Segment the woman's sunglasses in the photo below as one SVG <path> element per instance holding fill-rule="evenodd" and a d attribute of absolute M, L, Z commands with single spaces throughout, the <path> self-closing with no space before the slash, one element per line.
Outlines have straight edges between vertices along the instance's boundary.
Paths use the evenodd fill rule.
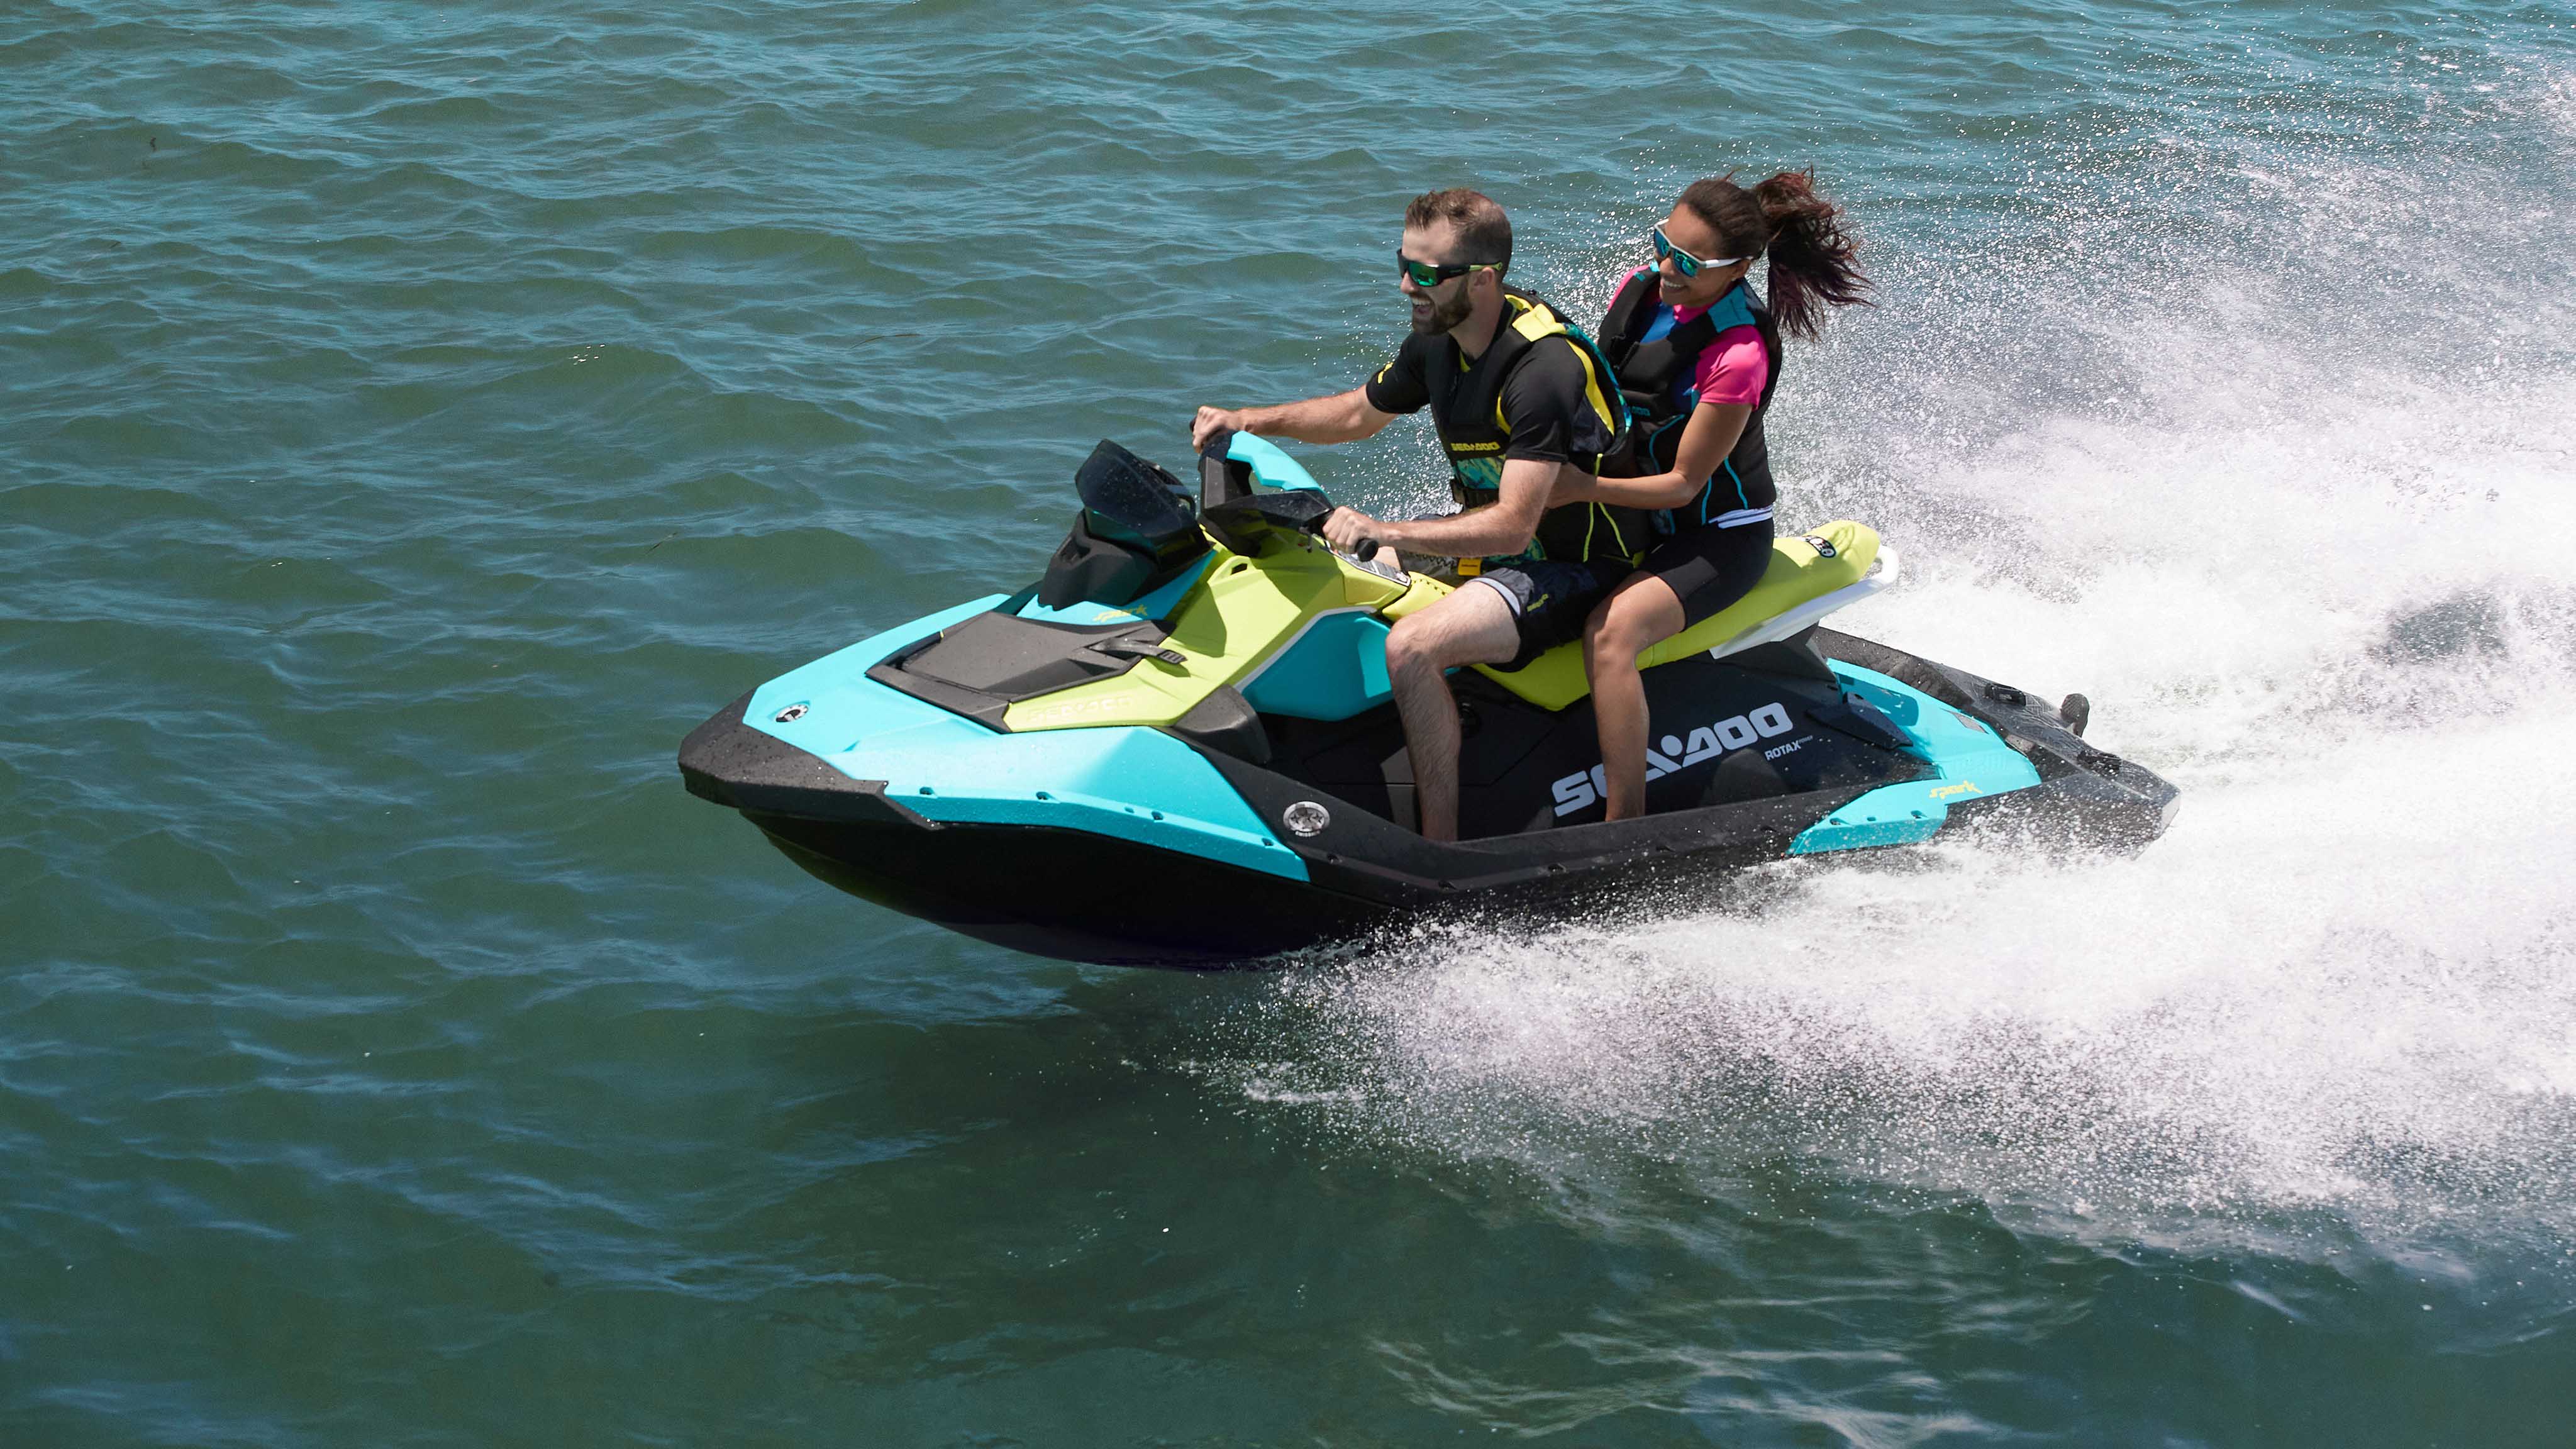
<path fill-rule="evenodd" d="M 1428 289 L 1448 280 L 1479 269 L 1499 270 L 1500 264 L 1480 263 L 1436 265 L 1411 259 L 1398 250 L 1399 272 L 1419 287 Z"/>
<path fill-rule="evenodd" d="M 1694 277 L 1704 270 L 1723 268 L 1749 259 L 1744 257 L 1702 259 L 1695 256 L 1674 244 L 1660 226 L 1652 228 L 1652 240 L 1658 261 L 1671 260 L 1682 277 L 1686 279 Z"/>

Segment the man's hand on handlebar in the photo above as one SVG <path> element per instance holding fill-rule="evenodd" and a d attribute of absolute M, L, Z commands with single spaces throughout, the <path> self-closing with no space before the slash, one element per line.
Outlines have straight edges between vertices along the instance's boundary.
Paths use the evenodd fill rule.
<path fill-rule="evenodd" d="M 1330 545 L 1346 555 L 1363 556 L 1363 548 L 1374 552 L 1377 546 L 1386 542 L 1386 536 L 1392 529 L 1391 525 L 1349 507 L 1337 507 L 1323 521 L 1319 530 Z"/>
<path fill-rule="evenodd" d="M 1193 451 L 1203 450 L 1212 436 L 1220 432 L 1245 430 L 1245 419 L 1243 410 L 1222 409 L 1211 406 L 1201 406 L 1196 412 L 1191 429 Z"/>

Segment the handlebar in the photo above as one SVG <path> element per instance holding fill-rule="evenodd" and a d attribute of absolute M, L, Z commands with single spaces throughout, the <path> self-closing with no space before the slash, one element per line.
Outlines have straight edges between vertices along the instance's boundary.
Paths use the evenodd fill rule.
<path fill-rule="evenodd" d="M 1211 508 L 1242 503 L 1253 495 L 1251 470 L 1243 463 L 1230 461 L 1229 453 L 1237 430 L 1225 429 L 1212 433 L 1199 450 L 1202 485 L 1202 516 Z M 1314 510 L 1306 517 L 1292 519 L 1272 513 L 1272 524 L 1288 523 L 1304 534 L 1318 539 L 1330 551 L 1368 572 L 1399 582 L 1407 576 L 1400 563 L 1391 569 L 1375 562 L 1375 556 L 1384 546 L 1376 538 L 1362 538 L 1351 553 L 1342 553 L 1321 537 L 1323 520 L 1331 513 L 1331 505 L 1319 490 L 1300 490 L 1293 496 L 1313 500 L 1303 506 Z M 1279 494 L 1265 493 L 1261 497 L 1277 499 Z"/>
<path fill-rule="evenodd" d="M 1381 564 L 1376 559 L 1377 553 L 1386 546 L 1373 537 L 1362 537 L 1348 554 L 1333 547 L 1328 540 L 1322 539 L 1319 525 L 1311 530 L 1331 553 L 1353 566 L 1394 583 L 1402 584 L 1410 577 L 1400 560 L 1392 565 Z"/>
<path fill-rule="evenodd" d="M 1302 524 L 1302 531 L 1323 544 L 1330 553 L 1364 567 L 1376 570 L 1375 556 L 1384 546 L 1375 537 L 1362 536 L 1348 552 L 1337 548 L 1323 534 L 1322 526 L 1324 519 L 1330 516 L 1329 511 Z"/>

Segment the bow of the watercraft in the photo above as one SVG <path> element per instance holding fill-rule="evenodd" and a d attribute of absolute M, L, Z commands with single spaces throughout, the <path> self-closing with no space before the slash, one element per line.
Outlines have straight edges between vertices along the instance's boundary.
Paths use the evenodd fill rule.
<path fill-rule="evenodd" d="M 1197 750 L 1166 730 L 1120 725 L 1015 732 L 882 682 L 886 662 L 994 609 L 998 595 L 883 633 L 774 679 L 717 712 L 684 739 L 677 763 L 692 794 L 739 811 L 801 868 L 850 893 L 981 938 L 1046 955 L 1116 964 L 1215 965 L 1264 956 L 1363 927 L 1381 911 L 1314 886 L 1305 867 Z"/>

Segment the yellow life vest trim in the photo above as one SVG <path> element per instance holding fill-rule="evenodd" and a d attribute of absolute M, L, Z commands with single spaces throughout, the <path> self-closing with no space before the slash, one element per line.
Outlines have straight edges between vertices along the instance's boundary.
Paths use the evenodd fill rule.
<path fill-rule="evenodd" d="M 1582 359 L 1586 377 L 1585 396 L 1602 422 L 1605 429 L 1615 436 L 1619 429 L 1618 419 L 1601 388 L 1599 375 L 1593 365 L 1590 350 L 1577 346 L 1576 351 Z"/>

